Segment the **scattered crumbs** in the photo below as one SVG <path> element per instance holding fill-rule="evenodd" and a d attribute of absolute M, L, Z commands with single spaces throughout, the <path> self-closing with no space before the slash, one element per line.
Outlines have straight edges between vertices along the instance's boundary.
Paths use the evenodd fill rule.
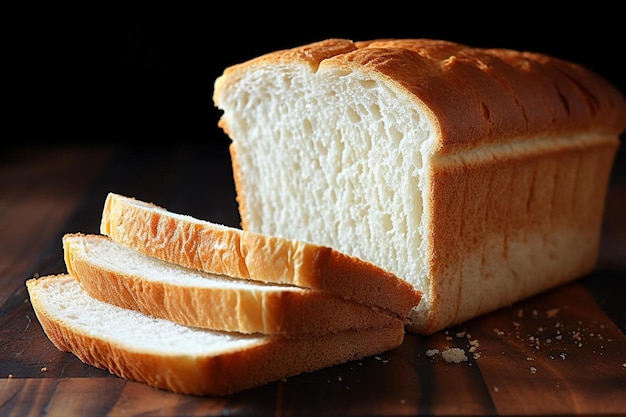
<path fill-rule="evenodd" d="M 516 321 L 514 321 L 512 322 L 514 327 L 520 327 L 521 325 L 521 323 Z"/>
<path fill-rule="evenodd" d="M 377 360 L 381 360 L 381 357 L 377 356 L 375 356 L 376 361 Z"/>
<path fill-rule="evenodd" d="M 429 357 L 431 357 L 439 353 L 439 350 L 437 349 L 430 349 L 426 351 L 426 355 Z"/>
<path fill-rule="evenodd" d="M 548 318 L 554 318 L 558 315 L 559 311 L 559 309 L 557 308 L 553 308 L 548 310 L 547 309 L 546 316 Z"/>
<path fill-rule="evenodd" d="M 537 368 L 533 367 L 530 367 L 530 372 L 531 374 L 535 374 L 537 372 Z"/>
<path fill-rule="evenodd" d="M 473 354 L 473 358 L 476 360 L 480 358 L 481 356 L 481 354 L 477 352 L 474 352 Z"/>
<path fill-rule="evenodd" d="M 466 355 L 464 350 L 460 348 L 449 348 L 440 353 L 447 363 L 460 363 L 466 361 L 468 361 L 468 357 Z"/>
<path fill-rule="evenodd" d="M 564 361 L 566 358 L 566 353 L 562 352 L 560 355 L 560 356 Z"/>
<path fill-rule="evenodd" d="M 504 335 L 504 331 L 502 330 L 500 330 L 496 328 L 493 329 L 494 333 L 495 333 L 500 336 Z"/>
<path fill-rule="evenodd" d="M 41 372 L 47 372 L 47 366 L 46 368 L 45 366 L 41 368 Z"/>
<path fill-rule="evenodd" d="M 527 357 L 526 360 L 529 361 L 534 361 L 534 358 L 530 357 Z"/>
<path fill-rule="evenodd" d="M 447 341 L 451 341 L 452 339 L 452 337 L 450 336 L 445 336 L 445 340 Z"/>
<path fill-rule="evenodd" d="M 623 366 L 621 367 L 626 368 L 626 362 L 621 365 Z"/>
<path fill-rule="evenodd" d="M 461 338 L 465 337 L 466 332 L 464 331 L 460 331 L 462 332 L 457 332 L 456 335 L 457 338 Z"/>
<path fill-rule="evenodd" d="M 499 388 L 498 386 L 494 386 L 493 389 L 493 391 L 497 393 L 498 391 L 499 393 Z"/>
<path fill-rule="evenodd" d="M 337 379 L 340 383 L 342 381 L 342 377 L 340 376 L 338 376 Z"/>

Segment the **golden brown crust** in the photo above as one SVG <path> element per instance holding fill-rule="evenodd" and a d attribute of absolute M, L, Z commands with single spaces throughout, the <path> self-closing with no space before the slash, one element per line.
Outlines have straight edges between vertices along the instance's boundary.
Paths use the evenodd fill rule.
<path fill-rule="evenodd" d="M 359 331 L 348 331 L 311 338 L 289 339 L 273 336 L 261 337 L 255 345 L 226 351 L 213 351 L 208 346 L 206 352 L 190 356 L 174 351 L 169 354 L 160 354 L 134 346 L 133 340 L 124 345 L 99 337 L 94 333 L 88 334 L 67 324 L 62 317 L 56 316 L 47 309 L 42 297 L 46 297 L 46 283 L 52 280 L 71 279 L 70 275 L 57 275 L 28 280 L 26 284 L 34 311 L 48 338 L 58 349 L 72 353 L 85 363 L 106 370 L 124 379 L 142 382 L 157 388 L 184 394 L 223 396 L 306 372 L 310 372 L 327 367 L 384 352 L 400 345 L 404 337 L 404 329 L 401 323 L 382 328 Z"/>
<path fill-rule="evenodd" d="M 435 168 L 432 174 L 429 205 L 432 213 L 428 247 L 431 251 L 429 270 L 432 298 L 429 302 L 425 321 L 410 325 L 409 330 L 417 333 L 428 334 L 520 300 L 584 275 L 593 269 L 597 258 L 605 196 L 613 160 L 618 143 L 616 138 L 599 137 L 575 148 L 555 148 L 520 157 L 486 160 L 480 163 L 451 165 Z"/>
<path fill-rule="evenodd" d="M 515 141 L 535 136 L 559 136 L 591 133 L 620 134 L 626 127 L 626 102 L 622 93 L 604 79 L 588 69 L 574 63 L 541 54 L 504 49 L 483 49 L 442 40 L 420 39 L 387 39 L 363 41 L 354 43 L 344 39 L 331 39 L 286 50 L 277 51 L 228 68 L 215 84 L 214 99 L 219 106 L 221 92 L 239 79 L 240 75 L 256 66 L 298 62 L 304 62 L 314 67 L 337 67 L 369 73 L 375 78 L 400 85 L 424 112 L 431 115 L 431 122 L 439 128 L 437 149 L 444 154 L 459 148 L 474 147 L 495 142 Z M 221 120 L 219 125 L 227 129 L 227 120 Z"/>
<path fill-rule="evenodd" d="M 202 287 L 177 284 L 173 282 L 147 279 L 140 274 L 133 273 L 132 265 L 122 271 L 117 268 L 103 265 L 96 255 L 89 255 L 97 245 L 112 243 L 107 237 L 74 233 L 63 236 L 64 255 L 68 272 L 78 280 L 86 291 L 93 297 L 103 301 L 189 326 L 219 330 L 280 335 L 290 337 L 300 337 L 318 335 L 346 330 L 390 326 L 399 319 L 381 310 L 377 311 L 370 307 L 347 300 L 331 293 L 317 290 L 289 287 L 263 292 L 258 285 L 241 286 L 223 285 L 219 287 Z"/>
<path fill-rule="evenodd" d="M 421 300 L 421 294 L 408 283 L 377 266 L 338 252 L 328 247 L 254 233 L 174 214 L 154 205 L 131 198 L 110 193 L 105 202 L 101 225 L 101 232 L 121 244 L 146 254 L 187 267 L 237 278 L 287 284 L 327 291 L 357 302 L 387 310 L 403 318 Z"/>

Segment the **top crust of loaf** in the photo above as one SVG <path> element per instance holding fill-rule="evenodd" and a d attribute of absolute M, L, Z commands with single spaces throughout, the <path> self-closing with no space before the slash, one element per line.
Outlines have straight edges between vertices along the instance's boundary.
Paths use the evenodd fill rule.
<path fill-rule="evenodd" d="M 276 51 L 226 69 L 221 77 L 216 80 L 213 99 L 219 108 L 223 94 L 247 72 L 257 67 L 287 65 L 297 63 L 308 64 L 316 71 L 320 69 L 340 69 L 367 73 L 373 78 L 396 84 L 431 118 L 432 125 L 437 127 L 435 150 L 445 153 L 469 146 L 522 139 L 533 136 L 562 136 L 587 133 L 618 135 L 626 128 L 626 102 L 623 95 L 610 83 L 590 70 L 574 63 L 542 54 L 504 49 L 491 49 L 477 48 L 442 40 L 418 39 L 395 39 L 354 42 L 344 39 L 330 39 L 291 49 Z M 227 120 L 221 119 L 220 126 L 228 133 Z"/>

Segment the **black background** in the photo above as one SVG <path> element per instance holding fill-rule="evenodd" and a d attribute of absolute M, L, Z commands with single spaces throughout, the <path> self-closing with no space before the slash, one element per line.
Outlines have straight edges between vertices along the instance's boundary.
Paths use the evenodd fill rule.
<path fill-rule="evenodd" d="M 7 129 L 10 145 L 77 142 L 86 143 L 113 142 L 131 145 L 166 147 L 201 141 L 223 147 L 229 141 L 217 126 L 219 115 L 211 100 L 213 83 L 225 67 L 267 52 L 333 37 L 361 40 L 384 37 L 419 37 L 445 39 L 483 47 L 502 47 L 548 53 L 586 65 L 616 84 L 622 91 L 626 90 L 623 61 L 624 39 L 621 14 L 616 3 L 611 7 L 595 2 L 577 10 L 570 2 L 567 9 L 555 9 L 548 4 L 502 3 L 501 7 L 486 7 L 467 2 L 463 5 L 386 2 L 368 6 L 364 3 L 289 3 L 285 5 L 229 3 L 217 6 L 207 1 L 195 7 L 147 4 L 135 10 L 97 6 L 44 10 L 26 10 L 5 16 L 13 24 L 6 39 L 9 51 L 5 66 L 14 71 L 5 80 L 15 95 L 9 95 L 8 126 L 16 125 L 19 129 Z"/>

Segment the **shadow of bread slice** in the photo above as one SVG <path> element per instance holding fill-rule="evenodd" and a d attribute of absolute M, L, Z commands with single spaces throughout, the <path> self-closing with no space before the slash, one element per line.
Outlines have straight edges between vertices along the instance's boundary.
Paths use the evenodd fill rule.
<path fill-rule="evenodd" d="M 354 302 L 325 291 L 239 279 L 200 271 L 157 259 L 116 243 L 105 235 L 66 234 L 63 238 L 64 257 L 68 272 L 78 280 L 86 291 L 93 297 L 106 302 L 185 325 L 216 330 L 298 337 L 311 336 L 337 332 L 350 329 L 357 330 L 368 328 L 395 326 L 401 320 L 385 311 Z"/>
<path fill-rule="evenodd" d="M 398 321 L 391 326 L 359 331 L 347 331 L 308 338 L 291 339 L 277 336 L 243 334 L 234 332 L 220 332 L 184 326 L 170 321 L 151 317 L 137 311 L 123 308 L 92 298 L 71 275 L 64 274 L 27 280 L 26 285 L 34 311 L 47 336 L 58 349 L 72 353 L 85 363 L 106 370 L 124 379 L 142 382 L 157 388 L 185 394 L 222 396 L 306 372 L 309 372 L 384 352 L 401 345 L 404 335 L 403 325 Z"/>
<path fill-rule="evenodd" d="M 403 318 L 420 302 L 421 293 L 410 284 L 376 265 L 342 253 L 328 247 L 245 231 L 175 213 L 153 204 L 113 193 L 108 193 L 102 215 L 100 231 L 116 242 L 145 254 L 190 268 L 243 279 L 283 284 L 326 291 L 363 304 L 385 309 Z"/>

